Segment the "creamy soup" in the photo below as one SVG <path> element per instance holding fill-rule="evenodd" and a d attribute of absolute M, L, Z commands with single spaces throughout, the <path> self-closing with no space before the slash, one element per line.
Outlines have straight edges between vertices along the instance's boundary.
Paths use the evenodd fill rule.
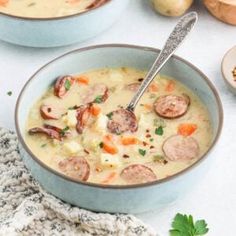
<path fill-rule="evenodd" d="M 44 163 L 57 171 L 74 179 L 95 183 L 115 185 L 124 185 L 142 183 L 163 179 L 181 171 L 193 164 L 205 153 L 211 144 L 212 132 L 208 111 L 198 97 L 190 90 L 175 79 L 164 76 L 157 76 L 143 96 L 135 109 L 135 115 L 130 114 L 124 110 L 143 80 L 146 72 L 130 68 L 106 68 L 87 72 L 79 75 L 68 75 L 59 77 L 54 84 L 34 105 L 30 111 L 27 121 L 25 139 L 28 146 L 35 155 Z"/>
<path fill-rule="evenodd" d="M 0 12 L 23 17 L 44 18 L 57 17 L 71 15 L 84 11 L 97 7 L 108 1 L 106 0 L 0 0 Z"/>

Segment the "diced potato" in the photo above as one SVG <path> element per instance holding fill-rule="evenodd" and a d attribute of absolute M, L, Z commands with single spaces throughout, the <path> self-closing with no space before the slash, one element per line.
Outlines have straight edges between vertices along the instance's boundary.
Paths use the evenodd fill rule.
<path fill-rule="evenodd" d="M 98 115 L 96 122 L 95 120 L 94 129 L 95 131 L 101 133 L 101 134 L 105 134 L 106 133 L 108 118 L 106 115 L 100 114 L 99 113 L 99 117 Z"/>
<path fill-rule="evenodd" d="M 68 110 L 67 115 L 63 116 L 63 118 L 62 118 L 64 122 L 65 122 L 67 126 L 71 127 L 75 127 L 77 123 L 76 114 L 76 110 Z"/>
<path fill-rule="evenodd" d="M 121 73 L 118 71 L 115 72 L 114 70 L 110 75 L 110 80 L 113 82 L 123 82 L 123 77 L 122 73 Z"/>
<path fill-rule="evenodd" d="M 110 168 L 116 168 L 121 164 L 119 158 L 119 156 L 117 155 L 112 155 L 104 153 L 102 153 L 101 156 L 101 164 L 103 167 Z"/>
<path fill-rule="evenodd" d="M 75 141 L 72 141 L 64 143 L 63 147 L 68 154 L 75 154 L 81 151 L 82 149 L 83 151 L 83 148 L 80 144 Z"/>

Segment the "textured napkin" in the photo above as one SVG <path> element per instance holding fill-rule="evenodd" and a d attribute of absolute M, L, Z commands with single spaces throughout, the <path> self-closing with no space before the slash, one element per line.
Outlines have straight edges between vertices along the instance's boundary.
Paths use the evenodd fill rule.
<path fill-rule="evenodd" d="M 69 205 L 44 191 L 38 183 L 34 179 L 24 165 L 19 155 L 17 138 L 14 132 L 8 131 L 0 127 L 0 236 L 37 235 L 78 235 L 82 236 L 87 235 L 102 235 L 147 236 L 153 236 L 157 234 L 151 228 L 133 216 L 122 214 L 114 214 L 96 213 Z"/>

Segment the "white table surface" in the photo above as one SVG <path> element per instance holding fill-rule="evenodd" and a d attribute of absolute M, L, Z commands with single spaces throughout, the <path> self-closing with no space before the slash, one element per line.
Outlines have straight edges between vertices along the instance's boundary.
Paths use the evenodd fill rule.
<path fill-rule="evenodd" d="M 227 90 L 221 76 L 220 65 L 224 53 L 230 48 L 236 44 L 236 27 L 230 26 L 215 20 L 204 8 L 198 0 L 192 8 L 199 13 L 199 22 L 194 31 L 181 48 L 177 52 L 178 55 L 190 61 L 202 70 L 212 81 L 220 93 L 224 108 L 225 119 L 223 132 L 221 138 L 216 147 L 209 157 L 214 159 L 213 163 L 207 175 L 204 179 L 199 180 L 199 184 L 194 188 L 183 198 L 160 211 L 155 211 L 143 214 L 137 216 L 151 225 L 157 230 L 167 235 L 171 220 L 177 212 L 193 214 L 194 217 L 207 219 L 210 229 L 209 236 L 232 236 L 236 235 L 234 231 L 236 219 L 236 143 L 234 139 L 236 130 L 236 112 L 234 103 L 236 103 L 236 97 Z M 0 92 L 1 96 L 0 105 L 0 125 L 10 129 L 14 129 L 14 108 L 17 97 L 23 85 L 34 72 L 41 66 L 50 60 L 72 49 L 95 44 L 114 43 L 125 43 L 143 45 L 148 46 L 161 47 L 177 20 L 157 15 L 150 7 L 147 0 L 131 0 L 129 7 L 123 14 L 115 25 L 102 35 L 83 43 L 63 48 L 43 49 L 36 49 L 14 46 L 0 41 Z M 9 97 L 5 94 L 9 91 L 13 91 L 13 95 Z"/>

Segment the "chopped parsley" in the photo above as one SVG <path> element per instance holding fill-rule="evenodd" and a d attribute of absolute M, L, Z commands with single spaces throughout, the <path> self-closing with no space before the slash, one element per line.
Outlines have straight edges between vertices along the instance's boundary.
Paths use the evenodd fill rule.
<path fill-rule="evenodd" d="M 142 149 L 140 149 L 138 150 L 140 155 L 145 156 L 146 152 L 146 150 Z"/>
<path fill-rule="evenodd" d="M 71 83 L 70 80 L 66 79 L 65 84 L 66 85 L 64 85 L 66 90 L 68 91 L 71 87 Z"/>
<path fill-rule="evenodd" d="M 150 142 L 153 142 L 155 140 L 152 138 L 150 138 Z"/>
<path fill-rule="evenodd" d="M 153 155 L 153 160 L 154 162 L 165 163 L 166 161 L 164 156 L 162 155 L 155 155 L 154 157 Z"/>
<path fill-rule="evenodd" d="M 95 103 L 99 103 L 98 104 L 103 102 L 103 96 L 102 95 L 98 95 L 94 100 L 93 102 Z"/>
<path fill-rule="evenodd" d="M 164 127 L 160 126 L 159 127 L 155 129 L 155 134 L 161 136 L 163 135 L 164 131 L 163 132 L 163 128 Z"/>
<path fill-rule="evenodd" d="M 170 236 L 202 236 L 208 233 L 209 229 L 207 227 L 207 222 L 206 224 L 205 220 L 196 220 L 198 221 L 194 222 L 192 215 L 185 215 L 178 213 L 175 217 L 172 223 L 172 229 L 168 232 L 170 232 Z"/>
<path fill-rule="evenodd" d="M 45 143 L 41 145 L 41 148 L 43 148 L 47 146 L 47 144 Z"/>
<path fill-rule="evenodd" d="M 69 127 L 67 126 L 61 130 L 60 133 L 61 136 L 65 136 L 66 133 L 69 129 Z"/>
<path fill-rule="evenodd" d="M 7 94 L 9 96 L 13 95 L 12 94 L 12 91 L 8 91 Z"/>
<path fill-rule="evenodd" d="M 113 113 L 114 112 L 111 112 L 106 115 L 109 119 L 112 119 Z"/>
<path fill-rule="evenodd" d="M 161 127 L 166 127 L 166 125 L 164 119 L 160 118 L 155 118 L 153 121 L 153 125 L 156 127 L 163 126 Z"/>

